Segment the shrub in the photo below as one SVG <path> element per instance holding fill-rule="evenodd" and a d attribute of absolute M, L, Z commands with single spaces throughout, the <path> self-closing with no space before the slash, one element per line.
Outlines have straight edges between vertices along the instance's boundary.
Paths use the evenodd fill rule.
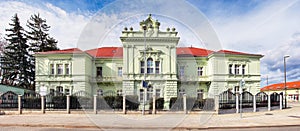
<path fill-rule="evenodd" d="M 123 105 L 123 96 L 115 96 L 114 107 L 114 109 L 122 109 Z"/>
<path fill-rule="evenodd" d="M 169 106 L 170 110 L 176 110 L 174 111 L 183 110 L 183 101 L 182 97 L 173 97 L 169 99 L 171 100 L 170 101 Z"/>
<path fill-rule="evenodd" d="M 163 110 L 164 106 L 164 98 L 160 98 L 156 99 L 156 101 L 155 106 L 156 110 Z M 153 99 L 150 100 L 150 105 L 149 109 L 152 110 L 153 108 Z"/>
<path fill-rule="evenodd" d="M 138 96 L 136 95 L 127 95 L 126 98 L 126 109 L 131 110 L 137 110 L 139 106 Z"/>

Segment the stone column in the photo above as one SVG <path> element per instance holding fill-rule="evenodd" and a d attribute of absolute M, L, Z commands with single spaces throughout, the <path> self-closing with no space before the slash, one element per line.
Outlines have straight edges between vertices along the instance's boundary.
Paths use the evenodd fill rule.
<path fill-rule="evenodd" d="M 270 96 L 272 95 L 268 94 L 268 111 L 271 111 L 271 97 Z"/>
<path fill-rule="evenodd" d="M 67 108 L 67 113 L 70 114 L 70 95 L 67 95 L 67 105 L 66 110 Z"/>
<path fill-rule="evenodd" d="M 183 97 L 183 105 L 184 113 L 187 114 L 188 114 L 187 109 L 187 103 L 186 98 L 186 94 L 184 94 Z"/>
<path fill-rule="evenodd" d="M 256 95 L 253 95 L 253 112 L 256 112 Z"/>
<path fill-rule="evenodd" d="M 45 113 L 45 96 L 42 95 L 41 98 L 41 111 L 44 115 Z"/>
<path fill-rule="evenodd" d="M 239 113 L 239 95 L 240 94 L 236 93 L 236 113 Z"/>
<path fill-rule="evenodd" d="M 153 98 L 153 107 L 152 114 L 156 114 L 156 95 L 154 93 Z"/>
<path fill-rule="evenodd" d="M 94 95 L 94 104 L 93 102 L 94 106 L 94 113 L 97 114 L 97 95 Z"/>
<path fill-rule="evenodd" d="M 279 101 L 280 105 L 280 110 L 282 110 L 283 106 L 283 97 L 280 93 L 280 103 Z"/>
<path fill-rule="evenodd" d="M 214 99 L 215 110 L 218 115 L 219 113 L 219 95 L 216 95 Z"/>
<path fill-rule="evenodd" d="M 123 95 L 123 114 L 126 114 L 126 95 Z"/>
<path fill-rule="evenodd" d="M 22 95 L 18 95 L 18 113 L 21 114 L 22 114 L 22 104 L 21 99 Z"/>

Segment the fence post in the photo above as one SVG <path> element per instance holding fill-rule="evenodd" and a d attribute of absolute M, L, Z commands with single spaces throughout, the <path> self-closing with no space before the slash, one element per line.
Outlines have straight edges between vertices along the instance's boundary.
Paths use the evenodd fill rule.
<path fill-rule="evenodd" d="M 153 98 L 153 109 L 152 114 L 156 114 L 156 95 L 154 93 Z"/>
<path fill-rule="evenodd" d="M 183 103 L 184 113 L 187 114 L 188 114 L 187 109 L 187 105 L 186 94 L 184 94 L 183 97 Z"/>
<path fill-rule="evenodd" d="M 22 106 L 21 99 L 22 95 L 18 95 L 18 113 L 21 114 L 22 114 Z"/>
<path fill-rule="evenodd" d="M 123 98 L 123 114 L 126 114 L 126 95 L 124 93 Z"/>
<path fill-rule="evenodd" d="M 280 110 L 282 110 L 283 104 L 283 97 L 280 93 Z"/>
<path fill-rule="evenodd" d="M 215 107 L 215 110 L 218 115 L 219 113 L 219 95 L 215 95 L 214 101 L 215 105 L 214 103 Z"/>
<path fill-rule="evenodd" d="M 94 113 L 97 114 L 97 95 L 94 95 L 94 104 L 93 102 L 94 106 Z"/>
<path fill-rule="evenodd" d="M 270 96 L 272 95 L 268 94 L 268 111 L 271 111 L 271 101 Z"/>
<path fill-rule="evenodd" d="M 45 96 L 42 95 L 41 98 L 41 111 L 44 115 L 45 113 L 45 98 L 44 100 Z"/>
<path fill-rule="evenodd" d="M 239 113 L 239 95 L 236 91 L 236 113 Z"/>
<path fill-rule="evenodd" d="M 253 95 L 253 112 L 256 112 L 256 95 Z"/>
<path fill-rule="evenodd" d="M 70 95 L 67 95 L 67 108 L 66 106 L 67 110 L 67 113 L 70 114 Z"/>

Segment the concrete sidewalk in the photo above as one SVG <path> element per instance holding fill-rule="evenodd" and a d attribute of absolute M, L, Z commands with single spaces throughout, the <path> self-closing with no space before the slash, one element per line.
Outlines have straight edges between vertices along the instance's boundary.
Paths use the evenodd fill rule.
<path fill-rule="evenodd" d="M 0 115 L 0 126 L 17 126 L 40 127 L 55 127 L 76 128 L 80 128 L 84 129 L 88 128 L 93 129 L 142 129 L 140 130 L 147 129 L 147 130 L 154 129 L 160 129 L 164 130 L 175 129 L 181 130 L 200 129 L 217 129 L 240 128 L 247 128 L 268 127 L 273 126 L 277 127 L 282 126 L 300 126 L 300 103 L 293 103 L 291 108 L 283 110 L 277 110 L 264 112 L 248 113 L 243 113 L 242 118 L 240 118 L 240 114 L 231 114 L 215 115 L 217 114 L 206 112 L 208 113 L 195 114 L 195 113 L 186 115 L 184 114 L 171 114 L 171 113 L 151 115 L 148 114 L 143 116 L 140 114 L 130 114 L 126 115 L 109 113 L 95 114 L 66 114 L 58 113 L 60 114 L 46 113 L 47 114 L 34 113 L 18 115 Z"/>

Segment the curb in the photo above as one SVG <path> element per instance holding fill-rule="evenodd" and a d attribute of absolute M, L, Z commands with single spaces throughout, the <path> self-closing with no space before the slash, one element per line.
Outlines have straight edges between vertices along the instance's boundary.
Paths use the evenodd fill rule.
<path fill-rule="evenodd" d="M 21 127 L 50 127 L 69 128 L 78 128 L 82 129 L 86 128 L 91 129 L 141 129 L 139 130 L 146 129 L 161 129 L 180 130 L 205 130 L 224 129 L 236 129 L 255 128 L 260 128 L 277 127 L 300 127 L 300 125 L 290 124 L 292 125 L 275 125 L 251 126 L 236 126 L 218 127 L 127 127 L 115 126 L 117 127 L 109 126 L 87 126 L 81 125 L 83 126 L 64 125 L 56 125 L 38 124 L 0 124 L 0 127 L 16 126 Z"/>
<path fill-rule="evenodd" d="M 54 127 L 69 128 L 95 128 L 100 129 L 100 127 L 96 126 L 80 126 L 64 125 L 55 125 L 39 124 L 0 124 L 0 127 L 16 126 L 21 127 Z"/>

